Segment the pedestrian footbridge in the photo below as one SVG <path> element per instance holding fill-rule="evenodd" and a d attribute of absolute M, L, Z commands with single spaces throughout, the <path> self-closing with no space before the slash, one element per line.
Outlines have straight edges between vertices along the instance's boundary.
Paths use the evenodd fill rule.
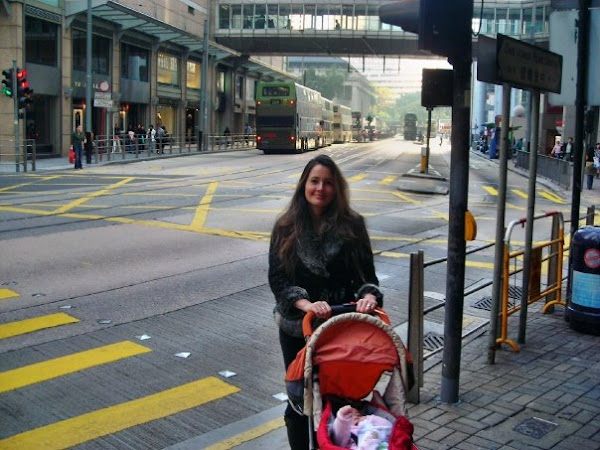
<path fill-rule="evenodd" d="M 418 51 L 416 35 L 404 31 L 400 28 L 382 23 L 379 19 L 379 7 L 388 2 L 371 0 L 318 1 L 262 0 L 217 0 L 215 10 L 216 17 L 214 35 L 216 42 L 244 54 L 259 55 L 329 55 L 346 56 L 350 55 L 381 56 L 386 55 L 425 56 L 430 54 Z M 533 3 L 506 0 L 492 3 L 476 1 L 474 5 L 473 32 L 493 36 L 500 33 L 519 39 L 547 46 L 548 38 L 548 19 L 551 11 L 550 0 L 541 0 Z"/>

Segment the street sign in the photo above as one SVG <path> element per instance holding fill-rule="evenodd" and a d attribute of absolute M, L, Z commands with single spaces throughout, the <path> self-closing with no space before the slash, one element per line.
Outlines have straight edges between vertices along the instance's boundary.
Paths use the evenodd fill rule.
<path fill-rule="evenodd" d="M 105 92 L 95 91 L 94 94 L 94 99 L 100 99 L 107 100 L 111 100 L 112 93 L 110 92 Z"/>
<path fill-rule="evenodd" d="M 95 107 L 106 108 L 112 108 L 113 106 L 113 101 L 109 99 L 102 99 L 94 98 L 93 102 L 93 106 Z"/>
<path fill-rule="evenodd" d="M 478 42 L 478 67 L 477 80 L 497 84 L 505 84 L 524 89 L 537 89 L 541 91 L 560 93 L 561 89 L 562 59 L 561 55 L 542 49 L 538 47 L 498 33 L 497 39 L 480 36 Z"/>

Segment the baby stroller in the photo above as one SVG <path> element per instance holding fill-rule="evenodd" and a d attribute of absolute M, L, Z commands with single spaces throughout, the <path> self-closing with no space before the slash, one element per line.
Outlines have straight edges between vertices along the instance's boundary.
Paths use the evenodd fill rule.
<path fill-rule="evenodd" d="M 332 306 L 332 317 L 313 330 L 314 315 L 310 312 L 304 317 L 303 330 L 307 343 L 289 367 L 286 374 L 286 386 L 289 402 L 296 412 L 309 417 L 309 429 L 310 449 L 332 450 L 343 449 L 333 443 L 329 431 L 337 410 L 343 405 L 350 404 L 365 414 L 375 414 L 388 419 L 393 425 L 388 445 L 390 450 L 409 450 L 418 448 L 412 443 L 413 426 L 406 417 L 406 393 L 413 383 L 412 362 L 401 340 L 392 329 L 387 315 L 382 309 L 376 308 L 374 316 L 355 312 L 355 304 Z M 315 424 L 317 430 L 316 437 L 318 448 L 315 444 Z M 376 387 L 383 390 L 383 396 Z"/>

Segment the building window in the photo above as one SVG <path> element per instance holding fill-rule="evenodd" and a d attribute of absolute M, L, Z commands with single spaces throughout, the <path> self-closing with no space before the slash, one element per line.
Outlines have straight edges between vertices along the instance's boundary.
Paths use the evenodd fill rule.
<path fill-rule="evenodd" d="M 33 17 L 27 16 L 25 20 L 25 51 L 26 61 L 32 63 L 56 67 L 57 66 L 58 44 L 58 25 L 53 23 L 49 22 Z"/>
<path fill-rule="evenodd" d="M 241 76 L 236 76 L 235 95 L 236 99 L 243 99 L 244 83 L 244 78 Z"/>
<path fill-rule="evenodd" d="M 225 93 L 226 88 L 225 83 L 225 72 L 223 71 L 219 71 L 217 75 L 217 92 L 221 93 Z"/>
<path fill-rule="evenodd" d="M 94 35 L 92 41 L 92 72 L 97 74 L 110 75 L 110 56 L 111 40 L 107 38 L 98 35 Z M 72 32 L 73 58 L 73 70 L 86 71 L 86 32 L 75 29 Z"/>
<path fill-rule="evenodd" d="M 200 63 L 188 60 L 187 65 L 187 79 L 186 84 L 187 88 L 192 89 L 201 89 L 201 67 Z"/>
<path fill-rule="evenodd" d="M 121 44 L 121 74 L 123 78 L 135 81 L 139 81 L 148 82 L 149 64 L 149 51 L 145 49 L 127 44 Z"/>
<path fill-rule="evenodd" d="M 159 51 L 158 56 L 158 63 L 157 67 L 158 71 L 158 83 L 167 85 L 176 86 L 180 86 L 179 79 L 180 79 L 179 72 L 179 62 L 177 58 L 168 54 Z"/>

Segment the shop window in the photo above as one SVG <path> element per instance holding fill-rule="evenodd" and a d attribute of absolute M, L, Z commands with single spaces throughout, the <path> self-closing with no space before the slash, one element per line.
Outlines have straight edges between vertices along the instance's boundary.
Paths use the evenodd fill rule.
<path fill-rule="evenodd" d="M 157 66 L 158 72 L 158 83 L 167 85 L 176 86 L 180 86 L 179 79 L 179 62 L 177 58 L 168 54 L 159 51 L 158 56 L 158 62 Z"/>
<path fill-rule="evenodd" d="M 121 44 L 121 71 L 122 77 L 130 80 L 148 82 L 149 62 L 149 51 L 145 49 L 126 44 Z"/>
<path fill-rule="evenodd" d="M 105 37 L 94 35 L 92 41 L 92 72 L 98 74 L 109 75 L 110 71 L 110 56 L 111 40 Z M 73 70 L 86 71 L 86 32 L 75 29 L 72 32 L 73 58 Z"/>
<path fill-rule="evenodd" d="M 58 44 L 58 25 L 53 23 L 42 20 L 38 18 L 27 16 L 25 20 L 25 54 L 27 62 L 56 67 L 57 66 Z"/>
<path fill-rule="evenodd" d="M 186 84 L 187 88 L 194 89 L 201 89 L 201 64 L 197 62 L 193 61 L 187 61 L 187 79 Z"/>

